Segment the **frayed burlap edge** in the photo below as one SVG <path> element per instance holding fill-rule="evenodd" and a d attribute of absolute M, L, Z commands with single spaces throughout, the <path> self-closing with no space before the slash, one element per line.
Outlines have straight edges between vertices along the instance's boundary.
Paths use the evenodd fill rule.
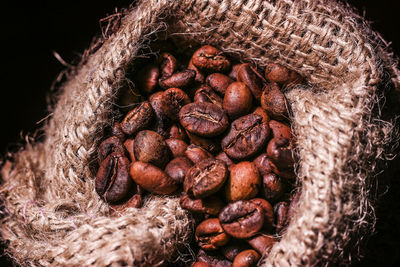
<path fill-rule="evenodd" d="M 112 264 L 156 265 L 176 258 L 175 248 L 186 243 L 191 232 L 190 221 L 175 199 L 155 197 L 148 201 L 144 208 L 119 217 L 108 217 L 108 208 L 95 194 L 90 166 L 104 127 L 109 123 L 114 100 L 128 66 L 156 32 L 165 32 L 168 36 L 184 43 L 215 44 L 234 56 L 253 62 L 261 67 L 273 60 L 296 69 L 310 82 L 309 86 L 286 91 L 293 113 L 293 122 L 300 159 L 298 175 L 302 190 L 299 209 L 281 240 L 261 263 L 266 266 L 346 264 L 355 256 L 363 237 L 373 230 L 374 220 L 373 202 L 375 175 L 381 170 L 377 164 L 392 155 L 389 149 L 398 139 L 390 120 L 383 121 L 378 105 L 389 89 L 399 87 L 398 70 L 391 54 L 385 50 L 382 42 L 369 26 L 348 7 L 333 1 L 255 1 L 161 1 L 142 1 L 122 19 L 121 26 L 69 79 L 63 86 L 51 119 L 45 128 L 46 136 L 44 143 L 33 145 L 16 155 L 14 168 L 1 187 L 1 192 L 7 212 L 2 220 L 1 237 L 8 242 L 8 252 L 17 263 L 24 265 L 105 265 Z"/>

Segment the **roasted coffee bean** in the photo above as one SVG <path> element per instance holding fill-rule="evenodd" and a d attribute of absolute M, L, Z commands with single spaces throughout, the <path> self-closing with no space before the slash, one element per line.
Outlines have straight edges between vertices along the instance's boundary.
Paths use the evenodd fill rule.
<path fill-rule="evenodd" d="M 220 160 L 210 158 L 202 161 L 198 163 L 189 170 L 185 178 L 184 185 L 184 189 L 187 194 L 196 198 L 204 198 L 213 194 L 217 192 L 222 186 L 226 179 L 228 175 L 228 171 L 226 166 L 224 162 Z"/>
<path fill-rule="evenodd" d="M 272 231 L 272 230 L 274 223 L 274 215 L 273 208 L 269 202 L 264 199 L 260 198 L 253 198 L 255 199 L 251 199 L 250 201 L 262 208 L 264 212 L 264 223 L 263 228 L 268 231 Z"/>
<path fill-rule="evenodd" d="M 288 106 L 286 98 L 279 88 L 279 87 L 276 83 L 272 83 L 265 86 L 261 98 L 261 105 L 263 109 L 267 112 L 272 119 L 283 120 L 287 118 L 288 118 L 288 112 L 287 108 Z"/>
<path fill-rule="evenodd" d="M 141 161 L 143 162 L 150 163 L 158 167 L 163 168 L 168 162 L 171 157 L 171 152 L 167 144 L 160 134 L 149 130 L 139 131 L 134 140 L 134 154 L 137 161 Z"/>
<path fill-rule="evenodd" d="M 228 156 L 225 152 L 221 152 L 214 158 L 224 161 L 227 166 L 229 167 L 235 163 L 228 157 Z"/>
<path fill-rule="evenodd" d="M 249 113 L 252 107 L 252 95 L 248 87 L 244 83 L 240 82 L 232 82 L 228 87 L 225 93 L 223 101 L 223 107 L 226 112 L 231 120 L 234 120 L 240 117 Z"/>
<path fill-rule="evenodd" d="M 160 54 L 160 55 L 158 59 L 159 64 L 159 68 L 161 71 L 161 77 L 168 77 L 170 76 L 176 71 L 177 67 L 177 62 L 175 58 L 172 54 L 164 52 L 165 53 Z"/>
<path fill-rule="evenodd" d="M 260 254 L 259 254 L 254 250 L 250 250 L 252 249 L 243 251 L 236 256 L 233 262 L 232 267 L 249 267 L 256 266 L 258 261 L 260 258 Z"/>
<path fill-rule="evenodd" d="M 258 115 L 252 113 L 237 119 L 231 124 L 231 127 L 227 135 L 222 139 L 221 144 L 224 151 L 229 157 L 238 160 L 247 158 L 254 155 L 262 149 L 266 145 L 270 132 L 268 124 L 262 121 L 262 117 Z"/>
<path fill-rule="evenodd" d="M 179 124 L 173 124 L 169 129 L 168 133 L 169 131 L 168 139 L 179 139 L 186 142 L 188 138 L 183 127 Z"/>
<path fill-rule="evenodd" d="M 206 159 L 211 158 L 212 158 L 212 154 L 211 154 L 206 150 L 199 146 L 191 144 L 191 145 L 188 146 L 185 152 L 185 155 L 195 164 L 196 164 Z"/>
<path fill-rule="evenodd" d="M 274 212 L 276 220 L 275 223 L 276 227 L 276 231 L 278 234 L 282 232 L 281 231 L 285 229 L 288 224 L 289 220 L 288 219 L 288 213 L 289 205 L 287 202 L 281 201 L 274 205 Z"/>
<path fill-rule="evenodd" d="M 287 125 L 281 122 L 274 120 L 270 120 L 269 123 L 270 128 L 272 132 L 272 138 L 279 137 L 284 137 L 290 139 L 292 139 L 292 133 L 291 128 Z"/>
<path fill-rule="evenodd" d="M 293 144 L 290 139 L 283 137 L 278 137 L 270 140 L 268 144 L 267 151 L 267 155 L 270 160 L 276 165 L 278 169 L 292 169 L 294 164 L 295 160 L 293 153 Z"/>
<path fill-rule="evenodd" d="M 185 142 L 179 139 L 166 139 L 165 141 L 167 144 L 174 158 L 179 157 L 185 156 L 185 152 L 188 146 Z"/>
<path fill-rule="evenodd" d="M 115 214 L 121 214 L 125 213 L 128 208 L 139 208 L 141 207 L 143 203 L 142 199 L 143 191 L 139 185 L 135 185 L 131 188 L 136 189 L 129 193 L 133 193 L 133 195 L 130 199 L 125 202 L 121 204 L 114 205 L 110 205 L 110 212 L 112 215 Z"/>
<path fill-rule="evenodd" d="M 248 239 L 247 241 L 253 249 L 254 249 L 259 253 L 262 255 L 268 255 L 276 241 L 276 239 L 271 235 L 261 234 Z"/>
<path fill-rule="evenodd" d="M 125 135 L 122 130 L 121 126 L 119 122 L 116 122 L 111 129 L 111 132 L 112 136 L 116 136 L 117 137 L 122 141 L 125 139 Z"/>
<path fill-rule="evenodd" d="M 180 204 L 182 208 L 190 211 L 196 213 L 202 213 L 211 215 L 215 216 L 218 215 L 221 210 L 224 206 L 224 204 L 220 198 L 213 196 L 208 197 L 203 199 L 195 199 L 191 198 L 187 195 L 184 195 L 180 200 Z"/>
<path fill-rule="evenodd" d="M 234 202 L 240 200 L 247 200 L 252 198 L 256 196 L 258 192 L 261 185 L 260 177 L 257 168 L 253 162 L 242 161 L 230 168 L 230 174 L 228 180 L 226 184 L 225 189 L 226 200 L 229 202 Z"/>
<path fill-rule="evenodd" d="M 206 45 L 196 50 L 192 57 L 192 61 L 193 65 L 197 67 L 199 70 L 209 72 L 223 72 L 228 71 L 230 67 L 230 63 L 224 55 L 222 51 L 210 45 Z"/>
<path fill-rule="evenodd" d="M 221 108 L 223 107 L 223 99 L 215 92 L 208 86 L 201 86 L 196 92 L 194 98 L 194 102 L 205 102 L 214 104 Z"/>
<path fill-rule="evenodd" d="M 146 128 L 151 122 L 154 116 L 154 111 L 149 102 L 145 101 L 140 104 L 140 105 L 136 107 L 127 114 L 121 123 L 121 128 L 124 133 L 130 135 L 136 134 L 137 132 Z"/>
<path fill-rule="evenodd" d="M 130 82 L 125 82 L 121 88 L 118 93 L 118 98 L 117 105 L 123 114 L 125 114 L 128 112 L 139 103 L 145 100 L 144 99 L 144 98 L 138 87 L 136 87 L 129 81 Z"/>
<path fill-rule="evenodd" d="M 246 243 L 241 240 L 236 239 L 232 239 L 226 246 L 224 246 L 220 249 L 222 254 L 228 259 L 228 260 L 233 261 L 236 256 L 242 251 L 246 250 L 250 248 Z"/>
<path fill-rule="evenodd" d="M 169 162 L 165 168 L 165 173 L 169 176 L 174 179 L 174 181 L 178 184 L 182 184 L 186 175 L 188 171 L 193 165 L 193 163 L 186 157 L 177 157 L 175 158 Z"/>
<path fill-rule="evenodd" d="M 214 137 L 212 138 L 207 138 L 196 135 L 186 131 L 187 134 L 192 144 L 199 146 L 212 153 L 216 153 L 220 151 L 221 150 L 220 141 L 220 140 Z"/>
<path fill-rule="evenodd" d="M 273 173 L 268 173 L 262 176 L 263 183 L 262 188 L 262 191 L 265 198 L 265 199 L 273 203 L 277 201 L 284 193 L 286 189 L 286 185 L 285 184 L 280 177 Z"/>
<path fill-rule="evenodd" d="M 192 58 L 189 62 L 187 69 L 192 70 L 196 72 L 195 79 L 195 81 L 199 83 L 203 83 L 205 78 L 204 74 L 194 65 L 193 66 Z"/>
<path fill-rule="evenodd" d="M 187 69 L 176 73 L 168 77 L 163 77 L 159 79 L 159 84 L 163 89 L 174 88 L 185 88 L 191 85 L 194 81 L 196 74 L 196 72 L 192 70 Z"/>
<path fill-rule="evenodd" d="M 224 110 L 216 105 L 209 103 L 191 103 L 182 107 L 179 113 L 179 117 L 181 125 L 188 131 L 193 134 L 205 137 L 211 137 L 216 136 L 220 134 L 225 131 L 229 124 L 227 116 Z"/>
<path fill-rule="evenodd" d="M 96 191 L 106 202 L 113 203 L 117 202 L 121 200 L 128 195 L 131 189 L 133 183 L 129 176 L 129 167 L 130 161 L 121 153 L 115 152 L 106 157 L 101 163 L 98 170 L 95 181 L 95 187 Z"/>
<path fill-rule="evenodd" d="M 228 87 L 234 80 L 233 80 L 229 77 L 221 73 L 213 73 L 206 77 L 206 82 L 211 88 L 217 92 L 222 95 L 224 95 Z"/>
<path fill-rule="evenodd" d="M 275 82 L 281 85 L 282 86 L 292 86 L 294 85 L 301 84 L 303 79 L 301 75 L 300 75 L 296 72 L 276 63 L 271 63 L 266 66 L 265 75 L 266 79 L 271 83 Z"/>
<path fill-rule="evenodd" d="M 242 82 L 249 88 L 252 94 L 257 101 L 261 101 L 260 100 L 263 90 L 263 88 L 266 83 L 266 82 L 263 76 L 257 71 L 256 67 L 248 63 L 244 63 L 238 70 L 237 75 L 237 81 Z"/>
<path fill-rule="evenodd" d="M 259 107 L 257 107 L 253 112 L 253 113 L 258 115 L 262 117 L 263 118 L 262 121 L 263 122 L 269 123 L 270 122 L 270 118 L 268 114 L 263 108 Z"/>
<path fill-rule="evenodd" d="M 121 141 L 118 137 L 113 136 L 106 139 L 99 145 L 98 150 L 98 163 L 100 163 L 109 155 L 114 152 L 117 152 L 123 154 L 125 153 L 124 148 L 124 147 Z"/>
<path fill-rule="evenodd" d="M 157 86 L 160 73 L 159 70 L 158 66 L 154 65 L 155 64 L 151 64 L 146 66 L 138 72 L 138 74 L 136 78 L 137 83 L 140 90 L 147 93 L 152 93 L 155 89 Z"/>
<path fill-rule="evenodd" d="M 208 219 L 199 224 L 196 229 L 195 233 L 195 237 L 198 244 L 202 249 L 207 250 L 216 250 L 229 242 L 230 238 L 224 231 L 219 222 L 217 218 L 211 218 L 213 219 Z"/>
<path fill-rule="evenodd" d="M 237 73 L 240 68 L 243 64 L 246 64 L 244 63 L 237 63 L 239 64 L 234 64 L 232 67 L 230 72 L 228 76 L 232 79 L 235 80 L 237 80 Z"/>
<path fill-rule="evenodd" d="M 191 267 L 212 267 L 211 265 L 205 262 L 196 262 L 192 264 Z"/>
<path fill-rule="evenodd" d="M 150 103 L 154 111 L 155 115 L 155 122 L 152 126 L 152 129 L 156 131 L 158 133 L 165 138 L 168 138 L 168 130 L 170 122 L 170 120 L 165 113 L 162 107 L 163 92 L 156 92 L 149 97 Z"/>
<path fill-rule="evenodd" d="M 134 153 L 134 139 L 128 139 L 124 142 L 124 146 L 125 148 L 128 152 L 129 156 L 131 160 L 131 162 L 137 161 L 136 160 Z"/>
<path fill-rule="evenodd" d="M 222 226 L 226 233 L 236 238 L 242 239 L 251 237 L 255 235 L 262 227 L 264 223 L 264 211 L 257 205 L 250 201 L 243 201 L 241 200 L 236 202 L 228 204 L 219 214 L 219 220 Z"/>
<path fill-rule="evenodd" d="M 170 194 L 174 192 L 177 188 L 175 181 L 159 168 L 151 164 L 143 162 L 137 161 L 132 163 L 129 171 L 130 175 L 135 182 L 146 190 L 151 193 L 158 194 Z"/>
<path fill-rule="evenodd" d="M 275 164 L 269 159 L 266 153 L 264 153 L 260 155 L 253 161 L 256 165 L 261 175 L 262 176 L 266 175 L 272 172 L 282 178 L 291 179 L 289 178 L 294 178 L 295 174 L 294 176 L 293 168 L 279 170 Z"/>
<path fill-rule="evenodd" d="M 174 121 L 178 120 L 178 115 L 180 110 L 183 106 L 188 104 L 191 102 L 189 97 L 188 96 L 185 92 L 178 88 L 170 88 L 163 92 L 162 101 L 162 108 L 164 112 L 170 119 Z"/>

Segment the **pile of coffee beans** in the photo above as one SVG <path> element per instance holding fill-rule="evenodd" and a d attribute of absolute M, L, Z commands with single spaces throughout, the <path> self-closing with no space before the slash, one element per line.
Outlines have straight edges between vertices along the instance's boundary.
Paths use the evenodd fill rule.
<path fill-rule="evenodd" d="M 264 75 L 251 63 L 236 63 L 228 59 L 221 50 L 209 45 L 205 45 L 186 58 L 166 52 L 160 52 L 158 57 L 136 67 L 136 74 L 132 79 L 135 86 L 128 84 L 122 89 L 118 102 L 122 118 L 111 127 L 109 137 L 100 144 L 98 150 L 98 165 L 95 187 L 101 198 L 108 202 L 112 213 L 122 213 L 129 207 L 141 208 L 146 192 L 163 195 L 179 195 L 181 207 L 191 212 L 196 224 L 192 247 L 196 250 L 196 259 L 187 264 L 193 266 L 255 266 L 262 254 L 269 251 L 287 225 L 295 210 L 299 194 L 294 185 L 295 177 L 294 166 L 296 162 L 293 138 L 288 115 L 287 100 L 281 90 L 303 82 L 302 78 L 298 73 L 278 64 L 273 63 L 267 64 Z"/>

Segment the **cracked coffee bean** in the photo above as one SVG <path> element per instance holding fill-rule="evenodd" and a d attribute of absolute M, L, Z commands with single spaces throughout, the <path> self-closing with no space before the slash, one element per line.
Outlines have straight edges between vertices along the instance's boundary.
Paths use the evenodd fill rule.
<path fill-rule="evenodd" d="M 209 72 L 224 72 L 230 69 L 230 63 L 228 59 L 224 55 L 222 51 L 210 45 L 206 45 L 196 50 L 192 57 L 192 61 L 193 65 L 197 67 L 199 70 Z"/>
<path fill-rule="evenodd" d="M 98 149 L 98 154 L 97 159 L 98 157 L 98 162 L 101 163 L 106 157 L 112 153 L 117 152 L 123 154 L 125 153 L 123 144 L 119 138 L 115 136 L 111 136 L 103 141 L 99 146 Z"/>
<path fill-rule="evenodd" d="M 159 84 L 163 89 L 174 88 L 185 88 L 192 84 L 194 81 L 196 74 L 196 72 L 192 70 L 187 69 L 179 72 L 177 72 L 172 75 L 168 77 L 163 77 L 159 79 Z"/>
<path fill-rule="evenodd" d="M 260 101 L 264 86 L 266 82 L 264 78 L 257 70 L 254 66 L 248 63 L 244 63 L 246 64 L 242 64 L 237 73 L 237 81 L 242 82 L 249 88 L 252 94 L 257 101 Z"/>
<path fill-rule="evenodd" d="M 121 128 L 124 133 L 128 135 L 132 135 L 137 133 L 139 131 L 144 129 L 149 125 L 153 118 L 154 114 L 154 113 L 153 109 L 148 101 L 145 101 L 128 113 L 125 117 L 121 123 Z"/>
<path fill-rule="evenodd" d="M 270 140 L 268 144 L 267 151 L 267 155 L 270 160 L 276 165 L 278 169 L 288 169 L 293 168 L 293 167 L 295 160 L 293 154 L 293 145 L 290 139 L 283 137 L 278 137 Z"/>
<path fill-rule="evenodd" d="M 162 108 L 164 112 L 171 120 L 176 121 L 178 120 L 178 115 L 180 110 L 183 106 L 188 104 L 191 102 L 190 99 L 185 92 L 178 88 L 169 88 L 163 92 L 162 99 Z"/>
<path fill-rule="evenodd" d="M 221 108 L 223 107 L 223 99 L 209 87 L 207 86 L 201 86 L 196 92 L 194 98 L 194 102 L 205 102 L 214 104 Z"/>
<path fill-rule="evenodd" d="M 220 247 L 225 245 L 231 239 L 224 231 L 219 222 L 217 218 L 211 218 L 213 219 L 208 219 L 204 221 L 198 225 L 195 232 L 195 236 L 196 240 L 201 248 L 205 250 L 216 250 Z"/>
<path fill-rule="evenodd" d="M 160 55 L 158 59 L 159 64 L 159 68 L 161 71 L 161 77 L 168 77 L 172 75 L 177 69 L 177 62 L 175 58 L 172 54 L 165 52 L 161 54 Z"/>
<path fill-rule="evenodd" d="M 224 206 L 224 204 L 220 198 L 213 196 L 201 199 L 195 199 L 191 198 L 187 195 L 184 195 L 180 200 L 180 204 L 182 208 L 190 211 L 196 213 L 202 213 L 217 216 L 221 210 Z"/>

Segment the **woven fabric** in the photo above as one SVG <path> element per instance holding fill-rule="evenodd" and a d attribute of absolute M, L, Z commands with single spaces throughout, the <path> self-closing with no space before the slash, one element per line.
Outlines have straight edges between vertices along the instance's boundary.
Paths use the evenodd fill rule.
<path fill-rule="evenodd" d="M 262 68 L 272 60 L 296 70 L 305 77 L 309 84 L 286 92 L 292 111 L 293 126 L 299 155 L 298 179 L 303 189 L 298 210 L 279 243 L 274 246 L 269 256 L 262 259 L 261 266 L 296 266 L 347 263 L 356 255 L 360 242 L 373 230 L 374 220 L 373 204 L 375 174 L 381 171 L 377 164 L 391 155 L 390 147 L 397 138 L 390 119 L 383 120 L 378 104 L 390 88 L 399 89 L 399 73 L 392 55 L 384 49 L 383 42 L 351 8 L 335 1 L 321 0 L 276 0 L 272 1 L 250 0 L 183 0 L 179 1 L 153 0 L 141 2 L 125 14 L 118 30 L 111 35 L 96 52 L 85 59 L 78 69 L 61 88 L 52 117 L 45 127 L 45 141 L 27 146 L 15 156 L 13 169 L 5 175 L 0 190 L 4 206 L 1 230 L 2 239 L 7 241 L 8 252 L 18 264 L 30 266 L 98 265 L 128 265 L 155 266 L 177 259 L 177 248 L 186 246 L 193 229 L 187 213 L 181 209 L 175 197 L 150 197 L 141 209 L 133 209 L 121 216 L 110 217 L 107 206 L 94 191 L 93 164 L 97 147 L 103 135 L 103 129 L 112 122 L 113 104 L 128 67 L 156 35 L 168 37 L 185 46 L 211 44 L 220 47 L 235 58 L 253 62 Z"/>

